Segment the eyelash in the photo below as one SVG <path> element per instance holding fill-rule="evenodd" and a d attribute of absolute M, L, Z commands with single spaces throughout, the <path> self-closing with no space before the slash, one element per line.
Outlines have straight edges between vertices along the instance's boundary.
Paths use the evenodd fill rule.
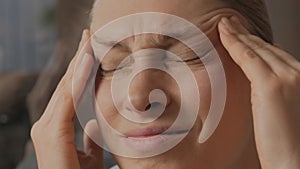
<path fill-rule="evenodd" d="M 124 47 L 121 43 L 117 43 L 114 45 L 112 45 L 112 48 L 119 48 Z"/>
<path fill-rule="evenodd" d="M 187 63 L 197 61 L 202 59 L 200 58 L 202 58 L 208 55 L 212 50 L 211 48 L 210 50 L 208 50 L 201 56 L 196 56 L 196 57 L 184 60 L 177 60 L 177 62 L 183 62 Z"/>
<path fill-rule="evenodd" d="M 99 72 L 104 76 L 114 72 L 123 68 L 124 67 L 120 67 L 116 69 L 108 70 L 103 69 L 101 65 L 99 68 Z M 184 63 L 188 63 L 193 62 L 200 60 L 200 58 L 198 57 L 196 57 L 194 58 L 189 59 L 185 60 L 181 60 L 183 61 L 177 60 L 176 62 Z"/>
<path fill-rule="evenodd" d="M 99 72 L 101 72 L 101 74 L 106 74 L 111 73 L 118 70 L 122 69 L 122 67 L 116 69 L 108 70 L 103 69 L 101 65 L 99 68 Z"/>
<path fill-rule="evenodd" d="M 207 53 L 208 55 L 211 51 L 211 49 L 209 50 L 201 56 L 202 57 L 196 56 L 196 57 L 184 60 L 176 60 L 176 62 L 183 63 L 190 63 L 202 60 L 200 58 L 207 56 Z M 109 70 L 107 70 L 103 69 L 101 65 L 100 64 L 99 70 L 103 76 L 104 75 L 107 74 L 112 73 L 123 68 L 124 67 L 119 67 L 115 69 Z M 117 45 L 116 47 L 118 47 Z"/>
<path fill-rule="evenodd" d="M 175 61 L 177 62 L 183 62 L 187 63 L 192 62 L 198 60 L 200 60 L 200 57 L 196 56 L 198 57 L 190 58 L 192 59 L 180 60 Z"/>

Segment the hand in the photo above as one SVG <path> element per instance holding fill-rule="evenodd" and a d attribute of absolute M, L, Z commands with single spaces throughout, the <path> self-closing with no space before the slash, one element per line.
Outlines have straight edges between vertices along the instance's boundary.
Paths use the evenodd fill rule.
<path fill-rule="evenodd" d="M 90 41 L 88 41 L 90 34 L 86 29 L 83 33 L 82 39 L 80 43 L 79 48 L 74 58 L 70 64 L 66 73 L 60 82 L 49 103 L 43 115 L 34 125 L 31 131 L 31 135 L 37 156 L 38 166 L 39 169 L 51 169 L 55 168 L 62 169 L 99 169 L 103 168 L 103 150 L 99 147 L 85 134 L 84 137 L 84 151 L 77 150 L 74 140 L 75 134 L 73 120 L 75 116 L 74 104 L 73 103 L 74 99 L 81 95 L 92 69 L 92 66 L 94 62 L 91 53 Z M 90 121 L 87 125 L 85 129 L 86 132 L 91 134 L 98 131 L 98 126 L 96 121 Z M 77 88 L 74 88 L 72 94 L 72 81 L 74 77 Z M 75 62 L 80 63 L 79 69 L 74 70 Z M 78 77 L 73 76 L 73 71 L 78 71 Z"/>
<path fill-rule="evenodd" d="M 275 168 L 293 169 L 300 168 L 300 91 L 300 64 L 293 56 L 278 48 L 267 43 L 258 37 L 250 34 L 246 28 L 241 23 L 237 17 L 223 18 L 219 24 L 220 37 L 224 46 L 234 61 L 238 64 L 249 80 L 251 84 L 251 97 L 254 126 L 255 139 L 261 164 L 264 169 L 277 169 Z"/>

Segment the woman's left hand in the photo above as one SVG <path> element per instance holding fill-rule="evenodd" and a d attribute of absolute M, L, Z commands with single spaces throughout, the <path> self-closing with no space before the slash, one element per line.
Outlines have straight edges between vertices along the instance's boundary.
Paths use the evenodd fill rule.
<path fill-rule="evenodd" d="M 254 127 L 255 139 L 259 156 L 263 169 L 296 169 L 300 168 L 300 63 L 292 56 L 286 52 L 264 41 L 258 37 L 250 34 L 247 30 L 241 23 L 237 17 L 223 18 L 219 24 L 220 37 L 224 46 L 232 58 L 241 68 L 251 83 L 251 95 L 252 109 L 254 121 Z"/>

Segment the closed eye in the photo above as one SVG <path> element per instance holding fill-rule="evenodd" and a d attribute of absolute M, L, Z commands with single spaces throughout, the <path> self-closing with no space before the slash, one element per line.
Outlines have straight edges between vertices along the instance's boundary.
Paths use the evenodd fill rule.
<path fill-rule="evenodd" d="M 120 67 L 120 66 L 114 69 L 107 69 L 107 70 L 102 68 L 102 66 L 100 66 L 98 70 L 98 72 L 102 74 L 102 75 L 106 75 L 114 72 L 123 68 L 124 67 Z"/>
<path fill-rule="evenodd" d="M 131 62 L 124 62 L 126 63 L 122 66 L 120 66 L 114 69 L 103 69 L 102 65 L 101 64 L 98 71 L 103 75 L 108 75 L 115 72 L 115 71 L 120 70 L 125 67 L 129 65 L 130 65 Z M 196 64 L 196 61 L 200 61 L 201 59 L 202 58 L 208 55 L 212 50 L 211 48 L 210 50 L 209 50 L 202 55 L 200 56 L 195 56 L 195 57 L 183 60 L 176 60 L 176 62 L 178 62 L 183 63 L 183 62 L 187 63 L 191 63 L 195 62 Z M 118 44 L 116 45 L 120 45 L 119 47 L 122 46 L 122 44 Z M 117 47 L 119 46 L 117 46 L 115 46 Z"/>
<path fill-rule="evenodd" d="M 202 55 L 200 56 L 196 56 L 193 58 L 186 59 L 180 60 L 175 61 L 177 62 L 191 62 L 199 60 L 204 57 L 208 55 L 212 50 L 211 48 L 210 50 L 209 50 Z"/>
<path fill-rule="evenodd" d="M 182 60 L 178 60 L 175 62 L 191 62 L 197 60 L 199 60 L 201 58 L 197 56 L 195 57 L 190 59 Z"/>
<path fill-rule="evenodd" d="M 115 71 L 120 70 L 126 67 L 127 67 L 132 64 L 133 61 L 132 58 L 131 56 L 130 58 L 123 62 L 122 64 L 115 68 L 111 69 L 104 69 L 102 65 L 101 64 L 98 71 L 100 71 L 103 75 L 107 74 L 112 73 Z"/>

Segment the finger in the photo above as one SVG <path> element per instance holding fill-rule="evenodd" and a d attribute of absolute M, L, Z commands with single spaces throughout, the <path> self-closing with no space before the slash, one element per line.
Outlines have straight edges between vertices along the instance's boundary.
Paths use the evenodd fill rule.
<path fill-rule="evenodd" d="M 91 35 L 89 30 L 84 30 L 85 34 L 86 34 L 85 37 L 84 41 L 81 42 L 80 47 L 79 46 L 77 53 L 78 51 L 79 55 L 85 55 L 83 54 L 88 53 L 92 55 L 93 55 L 93 51 L 91 45 Z"/>
<path fill-rule="evenodd" d="M 94 62 L 93 58 L 89 53 L 85 53 L 82 57 L 83 58 L 77 59 L 81 62 L 76 62 L 73 75 L 66 81 L 63 87 L 60 91 L 61 91 L 58 95 L 58 99 L 57 106 L 61 105 L 61 112 L 56 114 L 55 117 L 58 121 L 62 121 L 69 120 L 73 121 L 73 119 L 75 115 L 75 111 L 74 110 L 77 99 L 80 98 L 81 95 L 83 91 L 84 90 L 88 80 L 91 73 Z"/>
<path fill-rule="evenodd" d="M 270 50 L 274 51 L 274 53 L 275 53 L 283 60 L 292 67 L 298 71 L 300 71 L 300 62 L 293 56 L 287 52 L 282 49 L 281 47 L 274 46 L 270 45 L 272 46 L 269 46 Z"/>
<path fill-rule="evenodd" d="M 88 34 L 90 34 L 89 30 L 85 29 L 86 30 L 83 30 L 81 39 L 79 45 L 77 52 L 81 50 L 82 49 L 84 44 L 87 42 L 90 35 Z"/>
<path fill-rule="evenodd" d="M 90 120 L 86 125 L 84 131 L 84 141 L 83 139 L 84 145 L 84 150 L 87 155 L 89 155 L 93 156 L 98 160 L 103 162 L 103 149 L 97 144 L 100 144 L 100 130 L 99 128 L 96 120 Z"/>
<path fill-rule="evenodd" d="M 85 53 L 83 57 L 83 59 L 81 63 L 79 62 L 77 62 L 75 67 L 72 80 L 70 83 L 72 83 L 72 95 L 74 106 L 75 108 L 77 104 L 82 95 L 82 94 L 88 83 L 94 63 L 94 59 L 93 58 L 89 53 Z"/>
<path fill-rule="evenodd" d="M 238 39 L 240 40 L 250 48 L 256 52 L 272 69 L 272 70 L 278 74 L 285 74 L 288 70 L 295 69 L 293 65 L 295 64 L 289 64 L 288 60 L 285 55 L 287 55 L 282 53 L 282 52 L 278 53 L 279 49 L 268 43 L 256 36 L 250 34 L 237 17 L 231 17 L 230 19 L 231 23 L 229 23 L 229 25 Z M 291 63 L 296 63 L 294 58 L 294 61 Z"/>
<path fill-rule="evenodd" d="M 80 56 L 78 51 L 77 53 L 78 53 L 72 60 L 65 74 L 62 79 L 59 83 L 49 102 L 49 103 L 41 119 L 43 120 L 47 120 L 48 121 L 54 119 L 59 121 L 64 120 L 72 121 L 74 117 L 74 112 L 71 85 L 73 72 L 75 65 L 76 61 L 81 60 L 83 60 L 83 56 Z M 78 49 L 80 52 L 83 48 L 83 44 L 88 40 L 89 36 L 89 34 L 87 30 L 86 29 L 83 33 L 82 39 Z"/>
<path fill-rule="evenodd" d="M 258 81 L 264 80 L 269 77 L 272 72 L 272 71 L 262 58 L 261 58 L 250 48 L 240 40 L 237 37 L 232 31 L 231 33 L 232 28 L 228 28 L 228 26 L 231 26 L 230 21 L 226 18 L 222 18 L 222 19 L 218 26 L 222 43 L 225 48 L 234 61 L 239 65 L 249 80 L 252 82 L 256 80 L 260 80 Z"/>
<path fill-rule="evenodd" d="M 285 61 L 275 52 L 271 49 L 272 47 L 273 46 L 260 39 L 260 38 L 253 35 L 245 35 L 239 34 L 241 35 L 237 35 L 237 37 L 241 42 L 245 44 L 251 49 L 259 56 L 265 61 L 265 62 L 272 70 L 276 75 L 284 75 L 288 72 L 293 70 L 294 68 Z"/>
<path fill-rule="evenodd" d="M 92 69 L 94 62 L 93 52 L 90 39 L 89 40 L 88 39 L 84 45 L 83 43 L 83 47 L 79 54 L 83 56 L 83 59 L 81 60 L 76 61 L 72 79 L 72 91 L 74 104 L 78 104 L 77 103 L 81 96 L 89 79 Z M 75 107 L 77 106 L 75 105 L 74 105 Z"/>

